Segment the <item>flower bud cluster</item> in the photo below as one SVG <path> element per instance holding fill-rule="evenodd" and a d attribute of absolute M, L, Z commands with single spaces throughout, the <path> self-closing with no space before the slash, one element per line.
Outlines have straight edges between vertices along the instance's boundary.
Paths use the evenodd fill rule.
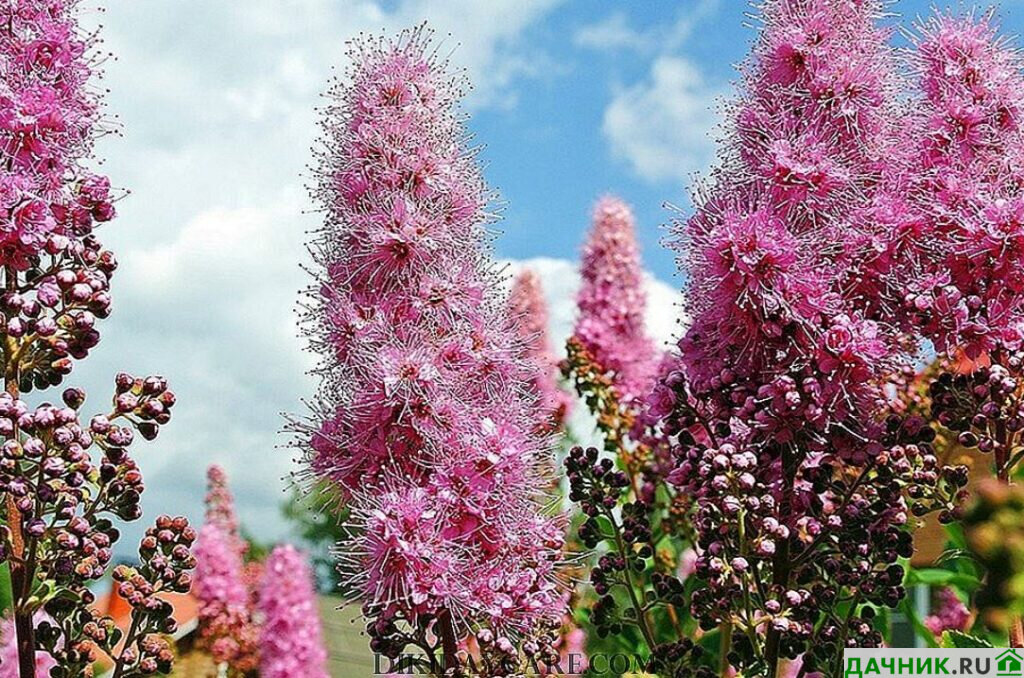
<path fill-rule="evenodd" d="M 533 386 L 540 400 L 541 411 L 546 415 L 544 425 L 557 430 L 562 426 L 571 408 L 572 400 L 557 382 L 557 360 L 551 349 L 548 334 L 549 314 L 543 295 L 540 278 L 534 271 L 527 269 L 519 273 L 514 280 L 508 299 L 508 310 L 518 321 L 517 326 L 527 357 L 535 361 L 538 367 Z"/>
<path fill-rule="evenodd" d="M 111 314 L 110 279 L 117 266 L 114 256 L 103 248 L 93 235 L 80 240 L 69 241 L 65 249 L 52 257 L 53 261 L 44 268 L 33 267 L 24 273 L 26 279 L 19 287 L 0 294 L 0 337 L 4 338 L 5 359 L 18 361 L 20 368 L 19 389 L 24 392 L 60 384 L 71 371 L 75 360 L 83 360 L 100 341 L 98 322 Z"/>
<path fill-rule="evenodd" d="M 699 437 L 685 431 L 678 436 L 679 465 L 669 480 L 696 498 L 697 511 L 692 520 L 699 536 L 696 574 L 710 585 L 693 593 L 691 610 L 706 630 L 729 620 L 749 630 L 767 627 L 778 632 L 781 655 L 792 659 L 814 647 L 832 618 L 835 604 L 851 595 L 863 602 L 893 608 L 905 595 L 902 567 L 897 560 L 912 556 L 911 517 L 938 510 L 944 519 L 954 516 L 968 477 L 964 467 L 939 467 L 931 442 L 935 432 L 919 418 L 901 419 L 893 415 L 875 444 L 864 450 L 837 435 L 830 446 L 802 456 L 777 443 L 762 443 L 719 426 L 714 433 L 701 429 Z M 783 572 L 787 585 L 767 585 Z M 684 392 L 679 399 L 685 402 L 693 397 Z"/>
<path fill-rule="evenodd" d="M 1018 460 L 1014 456 L 1020 432 L 1024 429 L 1024 374 L 1024 353 L 998 354 L 1002 362 L 986 366 L 978 366 L 970 373 L 942 372 L 929 385 L 932 418 L 952 433 L 959 445 L 966 448 L 974 448 L 983 453 L 992 455 L 997 472 L 1009 473 Z"/>
<path fill-rule="evenodd" d="M 685 639 L 675 642 L 662 644 L 655 647 L 646 667 L 646 672 L 658 675 L 671 676 L 675 678 L 713 678 L 717 675 L 715 671 L 705 666 L 694 666 L 703 654 L 703 648 L 689 639 Z"/>
<path fill-rule="evenodd" d="M 538 620 L 537 625 L 528 633 L 524 640 L 518 643 L 506 636 L 496 635 L 491 629 L 481 629 L 471 638 L 479 649 L 479 656 L 474 669 L 471 663 L 466 678 L 486 678 L 492 676 L 496 678 L 512 678 L 522 675 L 562 675 L 559 665 L 560 658 L 558 648 L 560 622 L 550 618 Z M 578 660 L 577 665 L 583 662 Z"/>
<path fill-rule="evenodd" d="M 111 413 L 94 416 L 86 426 L 80 420 L 78 411 L 86 397 L 80 389 L 66 389 L 63 408 L 46 403 L 31 409 L 25 402 L 5 392 L 0 395 L 0 488 L 11 497 L 21 516 L 20 532 L 28 543 L 50 543 L 39 570 L 62 584 L 80 583 L 101 578 L 111 557 L 111 546 L 120 534 L 104 513 L 129 521 L 141 516 L 140 500 L 144 487 L 141 473 L 128 452 L 136 431 L 152 438 L 160 423 L 168 421 L 174 398 L 161 377 L 138 379 L 122 374 L 117 377 L 117 392 Z M 12 536 L 9 528 L 5 530 L 4 553 L 10 553 Z M 94 450 L 100 451 L 99 459 L 94 458 Z"/>
<path fill-rule="evenodd" d="M 158 618 L 161 623 L 160 632 L 171 634 L 176 630 L 169 616 L 170 608 L 159 596 L 161 592 L 186 593 L 191 589 L 192 577 L 190 573 L 196 566 L 196 560 L 190 549 L 197 536 L 195 531 L 184 517 L 159 516 L 154 527 L 148 529 L 140 544 L 141 565 L 137 567 L 122 565 L 114 569 L 113 576 L 118 594 L 135 609 Z"/>
<path fill-rule="evenodd" d="M 136 566 L 120 565 L 112 571 L 116 594 L 125 599 L 132 608 L 130 628 L 127 635 L 115 625 L 114 620 L 95 611 L 91 606 L 94 601 L 92 593 L 84 588 L 76 589 L 77 598 L 62 596 L 53 598 L 44 605 L 47 617 L 37 624 L 37 638 L 58 663 L 61 671 L 53 676 L 79 676 L 103 654 L 113 657 L 123 676 L 132 677 L 169 673 L 175 655 L 167 637 L 177 630 L 172 607 L 162 594 L 188 592 L 191 585 L 190 570 L 196 565 L 190 549 L 196 535 L 185 517 L 160 516 L 153 527 L 148 528 L 139 548 L 140 564 Z"/>
<path fill-rule="evenodd" d="M 82 608 L 94 598 L 88 586 L 105 575 L 120 533 L 110 518 L 132 521 L 141 516 L 140 500 L 145 487 L 138 466 L 128 451 L 136 431 L 144 433 L 168 421 L 174 398 L 161 377 L 137 379 L 123 373 L 116 378 L 116 392 L 110 413 L 94 416 L 86 426 L 78 414 L 86 398 L 83 390 L 71 388 L 64 391 L 62 407 L 46 403 L 34 407 L 6 392 L 0 394 L 0 487 L 11 499 L 19 518 L 18 523 L 2 527 L 0 550 L 6 560 L 18 551 L 35 554 L 34 575 L 51 583 L 64 593 L 49 603 L 47 610 L 53 620 L 67 620 L 68 624 L 41 623 L 38 639 L 66 666 L 85 665 L 96 659 L 89 642 L 111 649 L 117 644 L 101 645 L 106 632 L 93 613 Z M 184 579 L 175 590 L 188 590 L 188 575 Z M 143 539 L 144 551 L 156 536 Z M 177 568 L 161 574 L 179 576 Z M 187 558 L 187 543 L 180 546 Z"/>
<path fill-rule="evenodd" d="M 875 622 L 875 609 L 866 605 L 855 615 L 846 620 L 830 620 L 821 630 L 815 643 L 802 658 L 803 666 L 813 670 L 813 667 L 818 667 L 819 675 L 829 675 L 829 667 L 835 666 L 837 659 L 843 656 L 844 648 L 855 648 L 882 647 L 885 639 Z"/>
<path fill-rule="evenodd" d="M 600 457 L 597 448 L 573 447 L 565 459 L 565 466 L 570 488 L 569 499 L 578 504 L 586 518 L 578 530 L 578 537 L 586 548 L 601 551 L 590 571 L 590 581 L 597 599 L 591 611 L 589 620 L 599 638 L 622 634 L 627 626 L 637 626 L 648 647 L 648 659 L 667 675 L 705 675 L 691 672 L 702 655 L 699 649 L 663 639 L 653 615 L 664 615 L 665 623 L 689 606 L 689 595 L 682 581 L 664 571 L 668 569 L 654 549 L 660 538 L 653 529 L 660 509 L 643 499 L 630 498 L 631 485 L 628 474 L 616 469 L 612 459 Z"/>

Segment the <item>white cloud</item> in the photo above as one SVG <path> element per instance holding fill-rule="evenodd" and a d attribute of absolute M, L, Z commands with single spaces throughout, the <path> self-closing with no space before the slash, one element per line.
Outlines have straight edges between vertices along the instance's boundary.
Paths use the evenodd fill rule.
<path fill-rule="evenodd" d="M 653 63 L 646 81 L 616 91 L 604 114 L 602 129 L 614 155 L 628 162 L 634 171 L 642 177 L 652 181 L 689 179 L 692 173 L 705 167 L 712 157 L 713 145 L 711 134 L 718 120 L 713 107 L 719 91 L 707 84 L 698 68 L 684 57 L 660 56 Z"/>
<path fill-rule="evenodd" d="M 720 5 L 720 0 L 698 0 L 693 6 L 683 5 L 679 10 L 675 22 L 661 22 L 645 30 L 637 29 L 630 25 L 627 15 L 619 10 L 594 23 L 584 25 L 577 29 L 573 36 L 573 41 L 576 46 L 589 49 L 609 51 L 627 49 L 643 53 L 658 52 L 665 54 L 678 50 L 690 36 L 698 24 L 715 13 Z"/>
<path fill-rule="evenodd" d="M 388 20 L 392 28 L 407 26 L 427 20 L 439 35 L 451 34 L 447 46 L 452 52 L 453 64 L 466 68 L 473 87 L 467 102 L 471 108 L 486 106 L 509 106 L 516 103 L 515 82 L 521 77 L 541 77 L 558 69 L 552 59 L 535 48 L 527 50 L 520 44 L 523 32 L 566 0 L 409 0 L 405 0 Z"/>
<path fill-rule="evenodd" d="M 580 27 L 573 35 L 573 43 L 577 46 L 591 49 L 604 50 L 627 49 L 641 50 L 647 48 L 650 44 L 650 37 L 630 26 L 626 14 L 620 11 L 609 15 L 598 22 Z"/>
<path fill-rule="evenodd" d="M 293 453 L 282 446 L 283 412 L 299 413 L 316 386 L 305 374 L 313 360 L 296 337 L 294 307 L 306 278 L 298 266 L 308 260 L 303 244 L 320 217 L 302 212 L 311 205 L 302 186 L 317 130 L 316 108 L 331 76 L 345 64 L 346 41 L 363 32 L 395 31 L 427 21 L 444 39 L 440 49 L 478 85 L 469 96 L 473 107 L 510 105 L 520 80 L 540 74 L 524 37 L 529 28 L 564 0 L 270 0 L 236 2 L 201 0 L 112 0 L 106 13 L 86 16 L 87 22 L 104 23 L 102 49 L 118 55 L 105 64 L 109 111 L 117 116 L 121 135 L 104 139 L 98 150 L 115 185 L 131 187 L 132 195 L 117 205 L 121 216 L 99 234 L 123 264 L 113 282 L 115 314 L 103 324 L 104 341 L 70 379 L 90 389 L 92 403 L 107 397 L 114 372 L 165 373 L 179 397 L 174 418 L 156 442 L 138 448 L 148 487 L 143 503 L 148 516 L 174 511 L 200 518 L 205 466 L 215 461 L 228 467 L 244 524 L 263 538 L 278 538 L 286 528 L 278 510 Z M 120 548 L 130 550 L 142 524 L 127 531 Z"/>
<path fill-rule="evenodd" d="M 286 529 L 278 510 L 285 496 L 283 479 L 293 468 L 290 450 L 274 449 L 286 441 L 277 433 L 283 424 L 282 411 L 301 411 L 300 399 L 314 393 L 314 383 L 305 373 L 314 363 L 297 336 L 294 312 L 298 291 L 308 280 L 297 264 L 304 259 L 303 238 L 286 224 L 295 223 L 301 205 L 296 201 L 267 208 L 214 209 L 192 218 L 169 242 L 137 245 L 121 252 L 122 265 L 115 279 L 115 310 L 97 354 L 80 369 L 95 398 L 106 397 L 113 372 L 123 369 L 138 374 L 158 373 L 166 375 L 179 398 L 172 420 L 155 443 L 139 445 L 140 461 L 148 483 L 144 506 L 149 516 L 162 512 L 183 512 L 200 519 L 205 467 L 217 462 L 228 470 L 244 524 L 263 538 L 280 538 Z M 128 549 L 142 526 L 136 524 L 121 547 Z"/>
<path fill-rule="evenodd" d="M 713 144 L 710 136 L 718 120 L 712 108 L 719 93 L 718 88 L 708 84 L 699 68 L 690 60 L 678 54 L 697 27 L 716 13 L 721 5 L 720 0 L 696 0 L 680 6 L 675 20 L 640 29 L 631 25 L 625 13 L 616 12 L 595 23 L 579 27 L 574 36 L 574 43 L 581 48 L 609 51 L 627 49 L 653 59 L 646 79 L 628 86 L 618 86 L 604 112 L 602 130 L 613 156 L 626 161 L 636 174 L 650 181 L 688 181 L 693 173 L 706 167 L 712 157 Z"/>

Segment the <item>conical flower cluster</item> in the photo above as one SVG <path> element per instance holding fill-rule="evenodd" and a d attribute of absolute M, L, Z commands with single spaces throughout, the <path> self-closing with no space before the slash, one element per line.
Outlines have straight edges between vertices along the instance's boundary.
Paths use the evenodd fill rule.
<path fill-rule="evenodd" d="M 246 567 L 243 561 L 246 544 L 238 533 L 238 525 L 231 493 L 227 483 L 227 477 L 222 468 L 213 464 L 208 470 L 208 490 L 206 498 L 206 521 L 200 531 L 194 552 L 196 558 L 193 591 L 199 603 L 200 637 L 218 663 L 225 663 L 241 672 L 256 668 L 258 631 L 252 619 L 251 594 L 246 579 Z"/>
<path fill-rule="evenodd" d="M 557 428 L 565 420 L 572 402 L 570 396 L 557 383 L 558 360 L 552 351 L 548 334 L 549 316 L 540 278 L 533 270 L 525 269 L 515 277 L 508 299 L 509 312 L 518 322 L 519 335 L 527 349 L 527 357 L 535 361 L 538 367 L 534 381 L 534 387 L 540 397 L 541 408 L 551 425 Z"/>
<path fill-rule="evenodd" d="M 97 91 L 88 84 L 93 70 L 86 54 L 93 38 L 79 34 L 74 15 L 75 0 L 35 0 L 5 3 L 0 13 L 5 28 L 0 37 L 0 58 L 5 82 L 0 97 L 0 153 L 6 159 L 0 172 L 0 265 L 25 270 L 38 255 L 63 251 L 71 240 L 89 234 L 95 221 L 106 221 L 114 217 L 107 178 L 90 173 L 82 164 L 89 158 L 101 113 Z"/>
<path fill-rule="evenodd" d="M 697 196 L 699 210 L 678 232 L 691 282 L 687 302 L 693 323 L 681 347 L 697 388 L 715 388 L 749 378 L 791 403 L 764 411 L 764 420 L 793 414 L 822 430 L 849 415 L 865 385 L 893 352 L 891 336 L 880 323 L 891 319 L 871 306 L 879 294 L 862 295 L 863 268 L 879 265 L 878 243 L 895 237 L 888 212 L 895 208 L 880 187 L 897 153 L 891 126 L 894 62 L 883 30 L 872 24 L 879 10 L 877 2 L 778 0 L 762 4 L 764 29 L 743 71 L 743 95 L 733 107 L 732 132 L 712 184 Z M 803 394 L 787 396 L 790 380 Z"/>
<path fill-rule="evenodd" d="M 318 197 L 326 213 L 326 224 L 312 247 L 322 278 L 313 293 L 307 326 L 313 345 L 323 356 L 322 417 L 309 439 L 309 464 L 319 474 L 330 478 L 348 493 L 354 527 L 352 541 L 344 545 L 342 559 L 372 619 L 371 632 L 378 639 L 395 631 L 392 623 L 403 619 L 418 626 L 449 615 L 460 630 L 473 623 L 524 630 L 540 618 L 561 613 L 556 574 L 562 541 L 562 523 L 545 516 L 535 503 L 538 464 L 549 453 L 550 439 L 535 429 L 542 418 L 533 385 L 538 376 L 504 308 L 505 301 L 486 243 L 489 196 L 457 112 L 461 81 L 447 74 L 425 31 L 416 29 L 396 39 L 368 38 L 352 44 L 349 77 L 332 90 L 325 114 Z"/>
<path fill-rule="evenodd" d="M 656 377 L 661 356 L 645 329 L 646 294 L 643 287 L 643 273 L 633 214 L 626 204 L 614 197 L 604 197 L 594 208 L 593 224 L 583 251 L 580 270 L 582 283 L 577 300 L 579 312 L 574 335 L 603 369 L 614 374 L 615 385 L 624 402 L 642 401 L 649 393 Z"/>
<path fill-rule="evenodd" d="M 326 667 L 327 656 L 324 644 L 312 573 L 304 555 L 288 544 L 276 547 L 267 558 L 261 583 L 260 610 L 263 619 L 260 640 L 260 675 L 266 678 L 291 678 L 296 675 L 311 678 L 328 678 Z"/>
<path fill-rule="evenodd" d="M 679 344 L 683 365 L 664 379 L 677 396 L 658 410 L 671 412 L 665 430 L 679 432 L 679 465 L 670 479 L 695 496 L 699 554 L 695 571 L 712 585 L 693 594 L 694 611 L 706 625 L 728 622 L 744 632 L 766 633 L 764 649 L 742 657 L 738 669 L 773 672 L 780 658 L 800 655 L 811 668 L 834 659 L 840 634 L 859 647 L 882 642 L 869 625 L 841 618 L 830 608 L 844 589 L 873 604 L 894 607 L 905 594 L 899 558 L 911 556 L 910 515 L 948 506 L 967 474 L 944 475 L 928 445 L 934 433 L 918 418 L 885 418 L 884 376 L 906 361 L 905 283 L 921 256 L 918 222 L 906 197 L 906 166 L 912 151 L 900 136 L 899 67 L 881 22 L 881 1 L 767 0 L 759 5 L 763 28 L 745 65 L 721 162 L 708 187 L 696 197 L 697 213 L 677 229 L 678 243 L 690 278 L 687 299 L 692 325 Z"/>
<path fill-rule="evenodd" d="M 906 130 L 906 144 L 915 151 L 909 187 L 925 249 L 919 277 L 910 287 L 904 301 L 927 336 L 941 351 L 963 348 L 970 359 L 991 352 L 1020 350 L 1024 344 L 1024 200 L 1020 188 L 1024 183 L 1024 58 L 999 37 L 989 17 L 974 18 L 937 15 L 922 26 L 914 58 L 921 92 Z"/>

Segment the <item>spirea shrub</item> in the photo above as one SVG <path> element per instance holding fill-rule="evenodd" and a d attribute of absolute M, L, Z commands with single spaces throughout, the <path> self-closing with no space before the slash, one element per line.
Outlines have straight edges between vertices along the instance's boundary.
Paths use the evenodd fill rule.
<path fill-rule="evenodd" d="M 1024 76 L 1020 52 L 999 35 L 990 14 L 962 16 L 939 14 L 918 26 L 912 57 L 919 91 L 904 129 L 904 145 L 911 150 L 906 183 L 914 226 L 921 244 L 913 258 L 902 261 L 902 267 L 917 274 L 906 288 L 903 303 L 916 329 L 940 350 L 958 357 L 933 377 L 930 387 L 931 416 L 945 436 L 989 456 L 996 479 L 1007 485 L 1017 473 L 1022 453 L 1020 431 L 1024 429 L 1024 289 L 1021 273 L 1024 238 L 1021 185 L 1024 180 Z M 1000 617 L 985 588 L 978 599 L 988 621 L 1000 619 L 1013 647 L 1024 646 L 1024 633 L 1019 606 Z"/>
<path fill-rule="evenodd" d="M 693 594 L 691 611 L 706 631 L 721 626 L 732 638 L 727 660 L 744 673 L 775 675 L 780 658 L 802 658 L 807 670 L 833 671 L 844 646 L 875 646 L 883 639 L 871 622 L 874 606 L 895 607 L 906 594 L 901 559 L 912 555 L 911 518 L 937 508 L 949 512 L 968 476 L 963 469 L 941 468 L 930 445 L 935 432 L 919 417 L 888 416 L 885 376 L 909 361 L 903 297 L 904 258 L 914 260 L 920 247 L 904 188 L 910 180 L 903 168 L 911 151 L 901 137 L 900 70 L 886 30 L 879 27 L 882 3 L 814 0 L 776 0 L 759 4 L 760 35 L 741 70 L 740 95 L 729 109 L 730 121 L 717 170 L 695 197 L 696 213 L 677 226 L 677 246 L 690 278 L 685 300 L 693 323 L 679 343 L 681 366 L 663 381 L 676 395 L 662 404 L 664 428 L 677 438 L 678 467 L 669 480 L 696 499 L 697 575 L 709 585 Z"/>
<path fill-rule="evenodd" d="M 58 385 L 101 339 L 96 324 L 111 313 L 110 280 L 117 262 L 95 236 L 96 226 L 115 217 L 109 179 L 90 170 L 95 137 L 104 132 L 96 76 L 96 37 L 79 29 L 75 0 L 25 0 L 0 6 L 0 62 L 4 83 L 0 98 L 0 257 L 4 291 L 0 297 L 0 347 L 5 389 L 0 401 L 0 487 L 4 494 L 5 521 L 0 533 L 0 557 L 10 569 L 19 672 L 22 678 L 34 677 L 39 650 L 54 659 L 53 677 L 91 675 L 92 665 L 103 653 L 112 658 L 116 677 L 170 672 L 171 651 L 164 635 L 176 630 L 170 607 L 159 594 L 188 591 L 193 560 L 189 550 L 195 535 L 185 519 L 160 516 L 141 542 L 139 567 L 114 569 L 114 579 L 132 607 L 132 625 L 127 635 L 90 608 L 95 599 L 90 587 L 106 573 L 119 532 L 113 521 L 139 519 L 143 478 L 129 450 L 136 433 L 151 441 L 168 421 L 175 398 L 163 378 L 118 374 L 110 409 L 89 418 L 80 414 L 86 395 L 75 387 L 64 390 L 62 402 L 44 401 L 32 406 L 20 394 Z"/>
<path fill-rule="evenodd" d="M 198 618 L 198 632 L 200 644 L 208 650 L 216 663 L 222 664 L 237 676 L 258 669 L 260 630 L 254 619 L 253 594 L 246 576 L 246 564 L 243 559 L 249 546 L 239 533 L 239 524 L 225 471 L 219 465 L 211 465 L 207 472 L 207 491 L 205 499 L 205 522 L 199 533 L 195 549 L 196 560 L 194 593 L 199 603 Z M 253 589 L 259 582 L 252 582 Z"/>
<path fill-rule="evenodd" d="M 267 558 L 261 583 L 260 612 L 263 620 L 260 638 L 260 675 L 264 678 L 290 678 L 295 675 L 313 678 L 329 678 L 326 668 L 327 656 L 324 644 L 312 572 L 305 556 L 291 545 L 283 545 L 275 548 Z"/>
<path fill-rule="evenodd" d="M 693 194 L 694 211 L 674 224 L 670 244 L 686 274 L 686 329 L 673 351 L 663 355 L 645 330 L 643 277 L 632 214 L 617 198 L 601 199 L 583 255 L 578 318 L 561 368 L 595 418 L 603 449 L 574 447 L 565 459 L 570 497 L 582 513 L 571 545 L 587 552 L 589 589 L 573 601 L 591 643 L 609 638 L 636 651 L 645 670 L 660 675 L 818 676 L 840 671 L 843 648 L 884 643 L 886 609 L 905 607 L 906 586 L 922 579 L 905 568 L 921 518 L 965 522 L 949 532 L 960 551 L 970 550 L 987 577 L 936 566 L 943 581 L 975 582 L 982 621 L 1024 645 L 1013 541 L 993 539 L 994 526 L 1015 520 L 1012 480 L 1024 455 L 1024 316 L 1021 312 L 1022 60 L 986 16 L 937 15 L 917 27 L 911 50 L 895 50 L 883 0 L 763 0 L 754 7 L 760 29 L 727 112 L 718 163 Z M 372 649 L 391 658 L 416 645 L 433 672 L 471 672 L 462 659 L 494 658 L 499 676 L 517 670 L 516 654 L 545 655 L 566 594 L 558 584 L 564 525 L 537 505 L 542 466 L 561 407 L 545 342 L 545 318 L 535 280 L 523 276 L 504 300 L 486 244 L 491 202 L 456 107 L 461 87 L 419 29 L 394 40 L 366 37 L 352 44 L 352 68 L 327 97 L 315 192 L 326 221 L 311 245 L 316 279 L 307 296 L 304 327 L 321 359 L 313 420 L 296 426 L 312 476 L 337 488 L 352 519 L 340 553 L 347 588 L 362 602 Z M 952 443 L 990 455 L 998 483 L 965 513 L 969 469 L 945 463 Z M 956 592 L 942 592 L 943 608 L 919 627 L 946 638 L 974 622 Z M 939 355 L 929 369 L 916 368 L 932 350 Z"/>
<path fill-rule="evenodd" d="M 454 666 L 458 642 L 483 627 L 501 648 L 513 649 L 514 640 L 542 626 L 559 625 L 564 605 L 558 579 L 563 523 L 542 511 L 536 500 L 541 477 L 536 471 L 552 446 L 534 385 L 539 375 L 505 309 L 505 299 L 486 244 L 490 198 L 456 107 L 463 85 L 432 48 L 429 33 L 419 28 L 395 38 L 367 37 L 351 43 L 349 73 L 329 91 L 319 148 L 316 197 L 324 212 L 325 224 L 311 245 L 317 279 L 309 294 L 305 329 L 322 357 L 316 419 L 306 435 L 308 465 L 316 475 L 330 479 L 346 493 L 353 537 L 340 547 L 342 567 L 351 574 L 350 588 L 362 602 L 373 650 L 393 657 L 410 643 Z"/>
<path fill-rule="evenodd" d="M 629 207 L 619 199 L 610 196 L 600 199 L 594 209 L 592 227 L 583 250 L 580 271 L 582 281 L 577 300 L 579 312 L 573 335 L 588 352 L 601 371 L 611 374 L 613 383 L 623 404 L 642 401 L 650 391 L 656 376 L 660 355 L 653 342 L 647 335 L 644 317 L 647 301 L 633 215 Z"/>

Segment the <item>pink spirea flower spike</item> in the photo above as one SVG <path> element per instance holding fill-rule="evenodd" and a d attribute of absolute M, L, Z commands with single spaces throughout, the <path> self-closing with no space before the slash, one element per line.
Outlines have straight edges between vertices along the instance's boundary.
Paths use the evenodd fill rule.
<path fill-rule="evenodd" d="M 239 524 L 234 505 L 234 498 L 229 486 L 226 471 L 220 466 L 215 464 L 209 466 L 207 472 L 207 493 L 204 499 L 205 509 L 205 523 L 218 525 L 223 532 L 236 542 L 239 553 L 244 556 L 249 546 L 239 534 Z"/>
<path fill-rule="evenodd" d="M 215 464 L 208 467 L 207 474 L 207 493 L 204 500 L 205 506 L 205 522 L 219 525 L 222 529 L 231 534 L 237 533 L 238 527 L 238 522 L 234 506 L 234 499 L 229 487 L 226 474 L 223 468 Z"/>
<path fill-rule="evenodd" d="M 899 168 L 900 148 L 892 128 L 895 67 L 884 30 L 874 25 L 880 3 L 782 0 L 761 4 L 764 29 L 743 71 L 744 94 L 730 107 L 734 126 L 711 184 L 697 194 L 698 211 L 676 233 L 690 279 L 686 307 L 693 320 L 680 348 L 692 385 L 699 390 L 717 390 L 750 380 L 751 397 L 741 416 L 755 416 L 758 428 L 788 438 L 790 425 L 824 430 L 855 413 L 865 398 L 875 398 L 873 382 L 884 370 L 898 348 L 894 339 L 899 303 L 890 292 L 890 246 L 903 240 L 899 230 L 906 207 L 880 185 Z"/>
<path fill-rule="evenodd" d="M 327 658 L 311 569 L 304 555 L 290 545 L 282 545 L 273 549 L 265 564 L 259 599 L 263 621 L 260 642 L 260 675 L 266 678 L 291 678 L 297 676 L 308 678 L 327 678 L 326 662 Z"/>
<path fill-rule="evenodd" d="M 224 469 L 217 465 L 211 465 L 207 472 L 208 487 L 205 499 L 205 522 L 199 534 L 194 554 L 197 562 L 194 578 L 193 591 L 199 602 L 200 637 L 218 662 L 222 662 L 239 671 L 254 670 L 257 660 L 257 645 L 259 630 L 253 619 L 253 602 L 256 597 L 260 568 L 259 564 L 243 562 L 249 544 L 241 537 L 233 498 Z"/>
<path fill-rule="evenodd" d="M 909 286 L 904 300 L 928 338 L 943 352 L 961 347 L 971 359 L 1000 350 L 1018 351 L 1024 343 L 1024 199 L 1019 188 L 1024 182 L 1024 57 L 997 34 L 990 16 L 958 17 L 939 14 L 921 26 L 914 58 L 921 92 L 914 106 L 916 124 L 906 125 L 907 143 L 917 151 L 910 193 L 917 209 L 922 235 L 930 246 L 919 279 Z"/>
<path fill-rule="evenodd" d="M 509 311 L 518 322 L 519 334 L 527 350 L 527 357 L 533 359 L 538 365 L 534 386 L 541 399 L 541 408 L 547 415 L 546 420 L 556 428 L 562 424 L 570 410 L 572 399 L 559 385 L 557 380 L 558 360 L 552 351 L 548 333 L 549 316 L 540 278 L 533 270 L 525 269 L 515 277 L 508 299 Z"/>
<path fill-rule="evenodd" d="M 235 540 L 216 523 L 207 523 L 201 528 L 194 552 L 197 563 L 194 575 L 193 593 L 199 602 L 199 620 L 202 635 L 208 640 L 215 661 L 232 663 L 237 660 L 243 648 L 238 639 L 240 632 L 249 623 L 249 595 L 242 577 L 242 561 Z"/>
<path fill-rule="evenodd" d="M 322 278 L 312 291 L 306 327 L 314 348 L 323 354 L 320 420 L 308 435 L 308 460 L 315 473 L 333 480 L 348 496 L 354 537 L 342 547 L 341 560 L 371 619 L 370 633 L 378 647 L 384 647 L 402 619 L 421 627 L 441 615 L 450 616 L 461 634 L 474 625 L 525 630 L 542 618 L 562 614 L 558 577 L 564 525 L 540 511 L 536 502 L 541 461 L 551 452 L 551 438 L 536 428 L 542 417 L 533 385 L 538 375 L 505 309 L 506 301 L 486 241 L 489 195 L 456 108 L 463 81 L 450 75 L 430 45 L 430 33 L 419 29 L 392 38 L 366 38 L 351 43 L 349 76 L 331 91 L 325 116 L 317 196 L 326 211 L 325 226 L 311 246 Z"/>
<path fill-rule="evenodd" d="M 924 625 L 939 638 L 946 630 L 965 631 L 970 627 L 971 619 L 971 612 L 951 588 L 942 588 L 937 593 L 933 612 L 924 619 Z"/>
<path fill-rule="evenodd" d="M 600 366 L 614 374 L 616 385 L 624 402 L 642 401 L 649 394 L 657 374 L 661 355 L 645 330 L 646 296 L 640 252 L 636 237 L 634 217 L 629 207 L 618 198 L 604 197 L 595 205 L 592 227 L 583 250 L 580 273 L 582 280 L 577 299 L 579 312 L 574 333 Z"/>
<path fill-rule="evenodd" d="M 766 634 L 764 657 L 743 657 L 735 668 L 745 675 L 774 675 L 780 659 L 805 654 L 810 670 L 824 669 L 815 655 L 822 639 L 841 632 L 831 605 L 844 594 L 823 597 L 811 592 L 855 587 L 871 604 L 895 607 L 906 594 L 900 559 L 912 556 L 911 514 L 951 506 L 957 482 L 920 484 L 917 479 L 938 476 L 935 456 L 924 452 L 935 433 L 918 417 L 887 417 L 885 375 L 912 362 L 906 335 L 913 332 L 902 296 L 929 255 L 908 189 L 914 148 L 902 138 L 908 119 L 901 102 L 900 65 L 889 43 L 882 0 L 765 0 L 756 4 L 760 32 L 741 74 L 717 168 L 695 198 L 695 214 L 676 226 L 676 247 L 687 273 L 686 308 L 692 321 L 679 344 L 681 363 L 668 371 L 649 402 L 663 415 L 663 431 L 678 437 L 677 465 L 668 480 L 694 498 L 698 553 L 693 571 L 709 585 L 693 592 L 692 610 L 706 628 L 722 622 L 737 624 L 736 631 Z M 847 617 L 849 643 L 868 648 L 883 641 L 868 625 Z M 846 479 L 858 478 L 854 495 Z M 779 588 L 766 592 L 764 580 Z"/>
<path fill-rule="evenodd" d="M 77 30 L 74 10 L 77 0 L 31 0 L 5 3 L 0 13 L 5 29 L 0 37 L 0 61 L 3 67 L 3 89 L 0 93 L 0 154 L 5 158 L 0 168 L 0 265 L 25 270 L 35 255 L 60 252 L 66 248 L 70 240 L 90 233 L 94 223 L 108 221 L 115 215 L 108 178 L 89 172 L 83 164 L 90 157 L 100 118 L 99 89 L 89 83 L 94 70 L 86 55 L 93 38 Z"/>

